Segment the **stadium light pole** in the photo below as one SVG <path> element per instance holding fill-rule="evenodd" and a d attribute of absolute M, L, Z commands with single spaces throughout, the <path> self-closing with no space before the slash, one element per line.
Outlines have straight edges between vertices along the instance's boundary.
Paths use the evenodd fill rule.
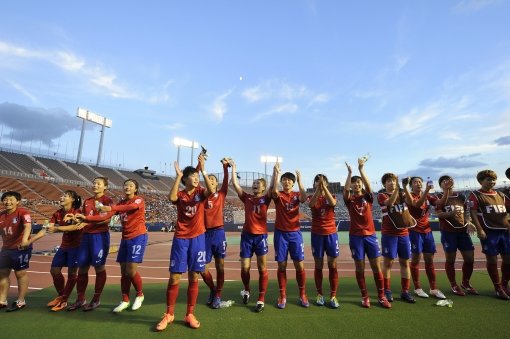
<path fill-rule="evenodd" d="M 193 151 L 199 147 L 199 143 L 196 141 L 190 141 L 182 138 L 176 137 L 173 140 L 174 145 L 178 146 L 177 147 L 177 161 L 179 165 L 180 157 L 180 148 L 183 147 L 187 147 L 191 148 L 191 166 L 193 166 Z"/>
<path fill-rule="evenodd" d="M 78 151 L 76 163 L 79 163 L 81 158 L 83 144 L 85 129 L 85 125 L 86 121 L 92 122 L 102 126 L 101 130 L 101 134 L 99 148 L 97 157 L 96 166 L 100 166 L 103 143 L 104 137 L 105 127 L 111 128 L 112 124 L 112 120 L 94 113 L 82 108 L 77 108 L 77 116 L 83 120 Z"/>
<path fill-rule="evenodd" d="M 266 181 L 267 179 L 267 163 L 275 163 L 277 162 L 282 163 L 284 158 L 277 156 L 264 155 L 260 157 L 261 162 L 264 163 L 265 167 L 265 173 L 264 171 L 265 177 Z"/>

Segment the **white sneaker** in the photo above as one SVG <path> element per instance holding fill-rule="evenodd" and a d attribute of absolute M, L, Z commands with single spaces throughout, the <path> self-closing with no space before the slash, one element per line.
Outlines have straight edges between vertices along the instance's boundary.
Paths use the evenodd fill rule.
<path fill-rule="evenodd" d="M 430 295 L 431 295 L 437 298 L 438 299 L 446 299 L 445 295 L 438 289 L 434 289 L 429 291 Z"/>
<path fill-rule="evenodd" d="M 242 290 L 240 293 L 242 297 L 243 302 L 244 304 L 248 304 L 250 297 L 250 292 L 245 290 Z"/>
<path fill-rule="evenodd" d="M 138 296 L 136 297 L 134 302 L 131 308 L 131 310 L 135 311 L 139 309 L 141 307 L 144 300 L 144 296 L 142 295 L 143 296 Z"/>
<path fill-rule="evenodd" d="M 129 307 L 130 303 L 131 302 L 121 301 L 119 305 L 113 309 L 112 313 L 120 313 Z"/>
<path fill-rule="evenodd" d="M 418 296 L 419 297 L 423 298 L 427 298 L 430 296 L 424 292 L 422 288 L 414 290 L 414 294 Z"/>

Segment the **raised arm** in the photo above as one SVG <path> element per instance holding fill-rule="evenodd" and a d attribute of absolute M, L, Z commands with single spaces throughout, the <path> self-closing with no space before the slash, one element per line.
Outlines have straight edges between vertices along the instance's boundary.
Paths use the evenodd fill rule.
<path fill-rule="evenodd" d="M 171 191 L 169 193 L 168 197 L 170 201 L 175 202 L 178 200 L 177 194 L 179 190 L 179 186 L 182 178 L 183 177 L 183 173 L 181 170 L 177 161 L 174 161 L 174 166 L 176 174 L 175 180 L 172 187 Z"/>
<path fill-rule="evenodd" d="M 279 194 L 278 190 L 279 182 L 279 176 L 281 171 L 279 162 L 276 162 L 273 169 L 272 184 L 272 189 L 271 193 L 273 198 L 278 198 Z"/>
<path fill-rule="evenodd" d="M 349 200 L 351 195 L 350 191 L 351 187 L 352 169 L 350 165 L 346 162 L 345 163 L 348 171 L 348 175 L 344 186 L 343 195 L 345 201 L 347 201 Z"/>
<path fill-rule="evenodd" d="M 231 163 L 232 169 L 232 184 L 239 198 L 241 198 L 243 191 L 241 187 L 238 182 L 237 174 L 237 170 L 235 162 L 232 159 Z"/>
<path fill-rule="evenodd" d="M 394 205 L 397 198 L 400 192 L 400 185 L 397 176 L 396 181 L 396 186 L 393 192 L 385 202 L 386 207 L 390 207 Z"/>
<path fill-rule="evenodd" d="M 310 208 L 313 208 L 315 205 L 317 201 L 317 200 L 321 194 L 322 190 L 322 185 L 320 185 L 319 182 L 316 186 L 315 191 L 310 200 L 308 205 L 309 205 Z M 319 180 L 320 181 L 322 178 L 319 179 Z"/>
<path fill-rule="evenodd" d="M 223 179 L 222 184 L 220 190 L 221 191 L 226 193 L 228 189 L 228 183 L 229 179 L 228 174 L 229 176 L 228 170 L 229 162 L 225 159 L 227 158 L 223 158 L 221 161 L 223 168 L 224 173 L 223 174 Z"/>
<path fill-rule="evenodd" d="M 203 176 L 206 187 L 206 189 L 204 193 L 205 197 L 208 197 L 211 193 L 213 190 L 212 186 L 206 171 L 205 170 L 205 158 L 203 154 L 201 153 L 199 156 L 200 169 L 202 176 Z"/>
<path fill-rule="evenodd" d="M 307 199 L 306 192 L 302 183 L 300 171 L 298 170 L 296 170 L 296 179 L 297 181 L 300 194 L 300 198 L 299 199 L 301 203 L 304 203 L 306 200 Z"/>
<path fill-rule="evenodd" d="M 366 192 L 370 194 L 371 192 L 372 194 L 370 183 L 366 174 L 365 175 L 364 166 L 366 160 L 359 158 L 358 161 L 358 167 L 360 174 L 360 176 Z"/>
<path fill-rule="evenodd" d="M 330 205 L 331 206 L 335 206 L 337 202 L 336 198 L 334 197 L 333 196 L 329 190 L 329 189 L 325 181 L 322 179 L 320 183 L 321 186 L 325 196 Z"/>

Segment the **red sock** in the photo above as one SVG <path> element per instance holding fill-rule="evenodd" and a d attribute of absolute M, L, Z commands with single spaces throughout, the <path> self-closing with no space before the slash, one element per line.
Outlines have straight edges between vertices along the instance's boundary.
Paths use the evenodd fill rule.
<path fill-rule="evenodd" d="M 143 296 L 142 285 L 142 279 L 139 273 L 140 272 L 136 272 L 134 276 L 130 278 L 131 283 L 132 283 L 137 293 L 137 296 Z"/>
<path fill-rule="evenodd" d="M 455 263 L 453 263 L 445 262 L 445 271 L 449 281 L 452 287 L 457 286 L 455 274 Z M 466 263 L 464 263 L 463 268 L 463 275 L 465 274 L 464 271 L 464 265 L 466 265 Z M 464 281 L 464 276 L 463 279 Z"/>
<path fill-rule="evenodd" d="M 59 296 L 61 296 L 63 292 L 65 285 L 65 279 L 62 273 L 60 272 L 59 272 L 55 274 L 51 273 L 53 280 L 54 286 Z"/>
<path fill-rule="evenodd" d="M 299 271 L 296 270 L 296 280 L 298 285 L 299 293 L 301 297 L 306 295 L 305 287 L 306 283 L 306 273 L 304 269 Z"/>
<path fill-rule="evenodd" d="M 436 275 L 435 270 L 434 263 L 425 263 L 425 268 L 426 272 L 429 282 L 430 288 L 431 290 L 435 290 L 437 288 L 436 283 Z"/>
<path fill-rule="evenodd" d="M 402 292 L 408 292 L 410 287 L 410 279 L 406 278 L 401 278 L 401 284 Z"/>
<path fill-rule="evenodd" d="M 376 284 L 379 299 L 381 299 L 383 296 L 384 298 L 384 279 L 381 271 L 373 274 L 374 276 L 375 286 Z"/>
<path fill-rule="evenodd" d="M 216 290 L 215 289 L 214 283 L 212 275 L 209 270 L 201 274 L 203 280 L 209 288 L 212 291 Z"/>
<path fill-rule="evenodd" d="M 355 273 L 358 286 L 361 292 L 362 297 L 364 297 L 368 296 L 367 290 L 366 287 L 366 283 L 365 278 L 364 271 L 356 271 Z"/>
<path fill-rule="evenodd" d="M 338 271 L 336 267 L 334 268 L 329 268 L 329 273 L 330 291 L 330 297 L 332 297 L 336 296 L 337 292 L 338 284 Z"/>
<path fill-rule="evenodd" d="M 469 282 L 473 272 L 474 263 L 472 262 L 464 262 L 462 268 L 462 281 L 467 283 L 469 286 Z"/>
<path fill-rule="evenodd" d="M 510 279 L 510 264 L 508 264 L 502 263 L 501 267 L 502 275 L 501 285 L 505 287 L 507 287 Z"/>
<path fill-rule="evenodd" d="M 244 290 L 246 291 L 250 291 L 250 272 L 249 270 L 245 271 L 246 270 L 241 270 L 241 278 L 244 286 Z"/>
<path fill-rule="evenodd" d="M 174 285 L 170 285 L 170 281 L 167 286 L 166 299 L 167 306 L 167 310 L 166 313 L 169 314 L 173 315 L 176 302 L 179 292 L 179 283 L 178 283 Z"/>
<path fill-rule="evenodd" d="M 487 264 L 487 270 L 490 277 L 495 287 L 499 286 L 500 282 L 499 278 L 499 274 L 498 270 L 497 263 L 492 264 L 488 263 Z"/>
<path fill-rule="evenodd" d="M 277 273 L 278 284 L 281 298 L 282 297 L 286 297 L 286 288 L 287 280 L 286 271 L 282 271 L 278 270 Z"/>
<path fill-rule="evenodd" d="M 315 268 L 314 271 L 314 276 L 315 284 L 317 291 L 318 294 L 323 295 L 322 283 L 323 281 L 323 273 L 322 269 L 319 269 Z"/>
<path fill-rule="evenodd" d="M 96 272 L 95 288 L 95 292 L 93 297 L 92 302 L 99 302 L 100 297 L 105 285 L 107 277 L 106 271 L 105 270 L 101 272 Z"/>
<path fill-rule="evenodd" d="M 74 288 L 75 284 L 76 285 L 77 280 L 77 276 L 76 274 L 74 275 L 68 275 L 68 279 L 64 288 L 62 295 L 61 295 L 65 302 L 66 301 L 67 301 L 69 296 Z"/>
<path fill-rule="evenodd" d="M 419 263 L 415 263 L 411 262 L 410 265 L 410 269 L 411 275 L 415 289 L 420 289 L 421 287 L 419 275 Z"/>
<path fill-rule="evenodd" d="M 85 299 L 85 294 L 88 283 L 88 273 L 84 273 L 86 274 L 78 274 L 77 281 L 77 297 L 78 301 L 84 301 Z"/>
<path fill-rule="evenodd" d="M 387 290 L 391 290 L 391 287 L 390 278 L 383 278 L 384 285 L 384 289 Z"/>
<path fill-rule="evenodd" d="M 222 270 L 218 270 L 217 273 L 217 280 L 216 293 L 216 297 L 221 297 L 222 290 L 224 285 L 224 279 L 225 281 L 224 275 L 224 271 Z"/>
<path fill-rule="evenodd" d="M 188 283 L 187 296 L 187 308 L 186 315 L 191 314 L 193 314 L 194 310 L 194 309 L 198 295 L 199 288 L 198 287 L 198 281 L 189 281 Z"/>
<path fill-rule="evenodd" d="M 121 277 L 121 286 L 122 300 L 125 302 L 129 302 L 129 298 L 131 283 L 131 279 L 129 276 L 125 275 L 124 275 L 122 276 Z"/>
<path fill-rule="evenodd" d="M 267 270 L 266 270 L 262 272 L 259 272 L 259 294 L 258 301 L 264 302 L 268 284 L 268 275 L 269 275 Z"/>

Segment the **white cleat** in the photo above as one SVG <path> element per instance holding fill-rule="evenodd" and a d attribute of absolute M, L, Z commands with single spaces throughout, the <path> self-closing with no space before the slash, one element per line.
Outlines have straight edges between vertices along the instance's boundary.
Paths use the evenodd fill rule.
<path fill-rule="evenodd" d="M 138 296 L 136 297 L 134 302 L 131 308 L 131 310 L 135 311 L 139 309 L 141 307 L 144 300 L 144 296 L 142 295 L 143 296 Z"/>
<path fill-rule="evenodd" d="M 124 301 L 121 301 L 119 305 L 113 309 L 112 313 L 120 313 L 129 307 L 130 303 L 128 300 L 128 302 Z"/>
<path fill-rule="evenodd" d="M 438 289 L 434 289 L 429 291 L 430 295 L 434 296 L 435 298 L 443 300 L 446 299 L 445 295 Z"/>
<path fill-rule="evenodd" d="M 423 298 L 427 298 L 430 296 L 424 292 L 422 288 L 414 290 L 414 294 L 419 297 Z"/>

